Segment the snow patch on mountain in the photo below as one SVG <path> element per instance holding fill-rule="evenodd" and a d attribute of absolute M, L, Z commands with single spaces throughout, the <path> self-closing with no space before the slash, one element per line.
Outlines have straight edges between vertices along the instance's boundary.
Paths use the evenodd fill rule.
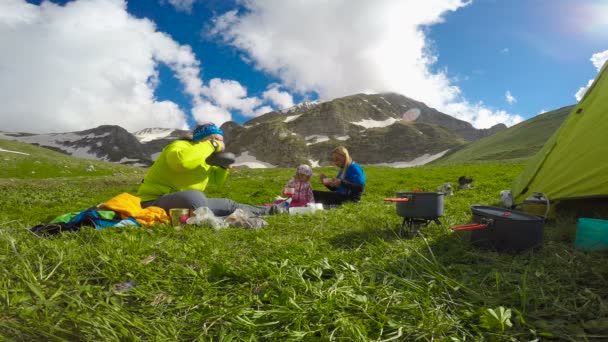
<path fill-rule="evenodd" d="M 240 155 L 236 157 L 235 162 L 232 166 L 245 166 L 251 168 L 274 168 L 277 167 L 273 165 L 262 161 L 257 160 L 256 156 L 250 155 L 249 156 L 249 151 L 245 151 L 240 154 Z"/>
<path fill-rule="evenodd" d="M 427 154 L 422 155 L 410 161 L 396 162 L 389 163 L 371 164 L 378 166 L 386 166 L 396 168 L 404 168 L 423 165 L 428 163 L 443 156 L 443 155 L 450 150 L 446 150 L 439 153 L 433 155 Z"/>
<path fill-rule="evenodd" d="M 310 109 L 323 102 L 317 101 L 304 101 L 294 106 L 287 108 L 281 110 L 281 113 L 287 113 L 303 109 Z"/>
<path fill-rule="evenodd" d="M 382 121 L 365 119 L 357 122 L 351 122 L 352 124 L 364 127 L 365 128 L 378 128 L 385 127 L 389 126 L 398 121 L 400 121 L 394 118 L 389 118 L 387 119 Z"/>
<path fill-rule="evenodd" d="M 384 98 L 385 97 L 380 96 L 380 99 L 384 100 L 384 103 L 385 101 L 388 105 L 392 105 L 389 101 Z"/>
<path fill-rule="evenodd" d="M 148 128 L 132 133 L 140 142 L 147 142 L 155 140 L 169 137 L 174 130 L 167 128 Z"/>
<path fill-rule="evenodd" d="M 17 154 L 30 155 L 27 153 L 21 152 L 8 150 L 0 148 L 0 152 L 16 153 Z"/>
<path fill-rule="evenodd" d="M 310 145 L 327 141 L 329 140 L 329 137 L 324 135 L 311 135 L 306 137 L 305 136 L 305 140 L 310 142 L 307 142 L 307 145 Z M 312 142 L 309 141 L 313 140 L 312 141 Z"/>
<path fill-rule="evenodd" d="M 303 114 L 298 114 L 300 115 L 295 115 L 289 116 L 284 119 L 284 122 L 287 123 L 296 119 L 302 115 Z"/>

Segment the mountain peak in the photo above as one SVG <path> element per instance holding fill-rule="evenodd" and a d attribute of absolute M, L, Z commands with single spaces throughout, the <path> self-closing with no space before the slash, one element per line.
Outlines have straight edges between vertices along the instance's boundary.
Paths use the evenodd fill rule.
<path fill-rule="evenodd" d="M 283 108 L 280 112 L 285 114 L 304 109 L 305 110 L 307 110 L 312 108 L 322 103 L 322 102 L 316 100 L 314 101 L 304 101 L 291 107 L 284 109 Z"/>
<path fill-rule="evenodd" d="M 147 142 L 155 140 L 169 137 L 175 130 L 170 128 L 147 128 L 131 133 L 141 142 Z"/>

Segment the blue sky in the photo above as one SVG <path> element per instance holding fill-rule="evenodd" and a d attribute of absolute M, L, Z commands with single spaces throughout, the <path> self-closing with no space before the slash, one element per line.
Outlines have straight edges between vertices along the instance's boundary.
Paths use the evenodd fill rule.
<path fill-rule="evenodd" d="M 603 0 L 472 0 L 311 0 L 305 1 L 273 0 L 240 1 L 218 0 L 152 0 L 140 1 L 104 0 L 46 1 L 0 0 L 0 44 L 4 52 L 0 57 L 0 92 L 2 124 L 0 130 L 41 133 L 83 130 L 103 124 L 119 125 L 131 131 L 151 127 L 187 128 L 198 122 L 244 122 L 269 111 L 287 108 L 304 100 L 327 100 L 356 93 L 398 92 L 483 129 L 502 122 L 511 125 L 541 113 L 575 103 L 608 57 L 608 2 Z"/>

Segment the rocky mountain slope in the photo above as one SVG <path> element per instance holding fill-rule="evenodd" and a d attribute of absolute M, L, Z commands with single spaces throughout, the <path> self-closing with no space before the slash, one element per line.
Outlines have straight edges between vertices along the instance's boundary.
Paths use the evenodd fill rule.
<path fill-rule="evenodd" d="M 228 122 L 221 126 L 226 135 L 227 150 L 236 154 L 245 166 L 247 158 L 269 166 L 288 167 L 303 163 L 315 165 L 327 165 L 329 152 L 337 145 L 344 145 L 348 147 L 354 159 L 363 164 L 375 164 L 424 163 L 440 156 L 447 151 L 506 129 L 504 125 L 497 125 L 489 129 L 476 129 L 469 123 L 440 112 L 419 102 L 398 94 L 388 93 L 371 95 L 359 94 L 324 102 L 303 103 L 287 110 L 268 113 L 244 123 Z M 80 132 L 39 134 L 0 132 L 0 139 L 16 140 L 46 147 L 79 157 L 143 166 L 148 166 L 168 143 L 184 135 L 186 131 L 162 128 L 152 128 L 130 133 L 118 126 L 101 126 L 96 128 Z"/>
<path fill-rule="evenodd" d="M 238 155 L 246 152 L 273 165 L 288 166 L 303 162 L 326 164 L 329 151 L 339 144 L 347 146 L 356 160 L 364 164 L 395 163 L 411 161 L 418 158 L 435 156 L 450 149 L 506 129 L 505 125 L 497 125 L 489 129 L 476 129 L 469 123 L 452 117 L 427 106 L 422 103 L 397 94 L 388 93 L 372 95 L 358 94 L 326 102 L 301 105 L 285 111 L 268 113 L 247 122 L 242 126 L 232 122 L 222 125 L 228 142 L 228 150 Z"/>
<path fill-rule="evenodd" d="M 108 161 L 124 164 L 140 166 L 150 165 L 152 161 L 149 153 L 143 144 L 132 134 L 119 126 L 104 125 L 95 128 L 77 132 L 59 133 L 39 134 L 0 132 L 0 139 L 14 140 L 44 147 L 73 156 L 88 159 Z"/>

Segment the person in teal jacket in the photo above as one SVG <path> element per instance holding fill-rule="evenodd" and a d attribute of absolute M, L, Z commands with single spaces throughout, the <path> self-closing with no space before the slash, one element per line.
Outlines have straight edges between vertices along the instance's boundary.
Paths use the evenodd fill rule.
<path fill-rule="evenodd" d="M 362 167 L 353 161 L 346 147 L 342 146 L 338 146 L 331 152 L 331 162 L 340 169 L 335 178 L 329 178 L 323 173 L 320 174 L 320 180 L 330 191 L 324 191 L 314 190 L 313 194 L 316 202 L 328 205 L 339 205 L 347 201 L 354 202 L 359 202 L 362 194 L 364 190 L 366 181 L 364 172 Z"/>
<path fill-rule="evenodd" d="M 228 174 L 228 169 L 220 166 L 209 165 L 206 161 L 208 157 L 214 153 L 223 151 L 225 147 L 224 142 L 224 132 L 214 124 L 210 123 L 197 126 L 192 132 L 192 137 L 174 141 L 165 147 L 149 170 L 137 192 L 137 196 L 141 198 L 143 208 L 154 206 L 163 208 L 168 213 L 171 208 L 182 208 L 195 209 L 201 207 L 207 207 L 217 216 L 227 216 L 239 208 L 258 216 L 278 213 L 282 211 L 278 206 L 267 207 L 242 204 L 226 198 L 208 198 L 204 192 L 208 184 L 221 185 L 225 182 Z"/>

